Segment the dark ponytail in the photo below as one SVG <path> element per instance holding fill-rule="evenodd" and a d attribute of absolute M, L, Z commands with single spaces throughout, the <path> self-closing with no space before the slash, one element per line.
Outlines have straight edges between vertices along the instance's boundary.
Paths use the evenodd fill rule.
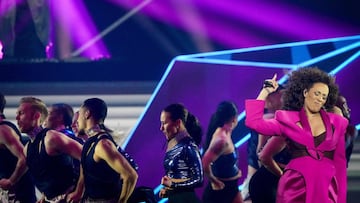
<path fill-rule="evenodd" d="M 224 126 L 224 124 L 232 120 L 238 113 L 237 107 L 236 106 L 233 102 L 229 101 L 223 101 L 217 106 L 217 110 L 216 111 L 211 117 L 206 135 L 206 141 L 204 147 L 204 151 L 206 151 L 210 144 L 213 135 L 217 128 L 220 127 Z"/>
<path fill-rule="evenodd" d="M 193 139 L 195 143 L 199 146 L 200 146 L 203 132 L 202 133 L 202 129 L 198 120 L 195 116 L 190 113 L 189 112 L 186 121 L 185 126 L 188 132 Z"/>
<path fill-rule="evenodd" d="M 197 145 L 200 145 L 201 141 L 202 134 L 203 132 L 200 124 L 197 118 L 187 110 L 183 104 L 175 103 L 176 104 L 171 104 L 162 111 L 170 113 L 170 119 L 173 121 L 177 121 L 175 120 L 180 119 L 184 124 L 187 131 Z"/>

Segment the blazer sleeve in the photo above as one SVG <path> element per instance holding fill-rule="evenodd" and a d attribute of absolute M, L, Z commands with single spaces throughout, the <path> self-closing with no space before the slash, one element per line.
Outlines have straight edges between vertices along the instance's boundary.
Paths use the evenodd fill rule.
<path fill-rule="evenodd" d="M 245 125 L 251 129 L 259 133 L 260 134 L 269 136 L 276 135 L 281 135 L 281 126 L 279 122 L 275 119 L 265 119 L 263 118 L 265 103 L 265 101 L 261 100 L 246 100 L 245 103 L 246 118 L 245 119 Z"/>
<path fill-rule="evenodd" d="M 341 118 L 340 122 L 337 122 L 337 127 L 340 131 L 336 133 L 340 133 L 339 140 L 336 147 L 334 157 L 334 164 L 336 171 L 336 178 L 338 182 L 338 186 L 339 191 L 338 196 L 338 202 L 341 203 L 346 203 L 347 185 L 347 170 L 346 166 L 347 166 L 345 151 L 345 144 L 346 146 L 345 139 L 345 134 L 347 123 L 348 125 L 347 120 Z"/>

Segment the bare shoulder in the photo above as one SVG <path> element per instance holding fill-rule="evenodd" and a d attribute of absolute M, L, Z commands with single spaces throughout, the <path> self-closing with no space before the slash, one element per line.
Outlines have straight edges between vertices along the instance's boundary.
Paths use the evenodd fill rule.
<path fill-rule="evenodd" d="M 17 135 L 15 131 L 10 126 L 6 125 L 0 125 L 0 144 L 4 144 L 5 143 L 13 140 L 16 139 Z"/>
<path fill-rule="evenodd" d="M 112 159 L 116 159 L 119 157 L 119 153 L 115 145 L 111 140 L 107 139 L 100 139 L 96 145 L 95 148 L 95 157 L 106 160 L 112 157 Z"/>
<path fill-rule="evenodd" d="M 215 138 L 214 142 L 210 145 L 210 149 L 212 152 L 216 154 L 220 154 L 226 149 L 228 145 L 227 140 L 222 137 L 223 136 L 219 136 Z"/>
<path fill-rule="evenodd" d="M 44 139 L 45 142 L 47 147 L 52 147 L 56 148 L 61 151 L 63 150 L 61 148 L 71 143 L 75 143 L 77 142 L 66 135 L 62 133 L 55 130 L 48 130 Z"/>
<path fill-rule="evenodd" d="M 62 147 L 62 143 L 63 143 L 61 138 L 59 132 L 58 132 L 54 130 L 49 130 L 46 132 L 46 136 L 44 138 L 45 150 L 46 148 L 47 153 L 51 155 L 60 153 L 58 152 L 64 149 Z"/>
<path fill-rule="evenodd" d="M 3 133 L 10 134 L 8 133 L 13 133 L 14 130 L 8 125 L 0 125 L 0 131 L 3 135 Z"/>
<path fill-rule="evenodd" d="M 53 142 L 51 141 L 56 141 L 62 138 L 60 137 L 64 135 L 63 134 L 55 130 L 48 130 L 46 133 L 45 140 L 48 141 Z"/>
<path fill-rule="evenodd" d="M 115 146 L 113 142 L 111 140 L 107 139 L 100 139 L 98 143 L 99 146 L 102 147 L 110 147 Z"/>
<path fill-rule="evenodd" d="M 109 152 L 117 150 L 116 149 L 116 147 L 114 143 L 109 139 L 100 139 L 98 142 L 98 143 L 95 147 L 96 152 L 98 150 Z"/>

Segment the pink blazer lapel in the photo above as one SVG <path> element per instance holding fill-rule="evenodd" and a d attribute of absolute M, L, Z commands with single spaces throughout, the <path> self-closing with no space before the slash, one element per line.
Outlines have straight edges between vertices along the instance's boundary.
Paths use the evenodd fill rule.
<path fill-rule="evenodd" d="M 333 140 L 334 136 L 333 137 L 334 132 L 333 127 L 330 121 L 329 115 L 327 114 L 325 110 L 321 109 L 320 112 L 321 117 L 324 123 L 326 132 L 325 141 L 320 144 L 317 148 L 321 149 L 323 146 L 321 145 L 325 145 L 324 147 L 327 148 L 329 147 L 329 144 L 335 144 L 333 143 L 334 139 Z M 312 146 L 315 150 L 314 140 L 313 136 L 311 132 L 311 128 L 309 123 L 304 109 L 301 109 L 299 113 L 300 119 L 301 124 L 305 132 L 304 133 L 310 136 L 312 141 L 311 140 L 312 145 L 309 146 Z"/>
<path fill-rule="evenodd" d="M 301 111 L 278 111 L 276 115 L 276 119 L 282 124 L 284 132 L 284 134 L 292 140 L 306 146 L 314 146 L 314 143 L 313 138 L 311 134 L 307 129 L 311 129 L 308 123 L 307 122 L 306 116 L 302 115 Z M 298 126 L 299 121 L 302 125 L 302 127 Z M 305 128 L 303 124 L 303 123 L 305 123 Z"/>

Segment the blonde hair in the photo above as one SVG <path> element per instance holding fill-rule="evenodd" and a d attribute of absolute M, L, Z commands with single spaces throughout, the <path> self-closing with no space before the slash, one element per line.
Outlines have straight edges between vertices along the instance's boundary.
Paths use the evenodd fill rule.
<path fill-rule="evenodd" d="M 48 116 L 48 112 L 46 104 L 40 99 L 34 97 L 28 96 L 30 97 L 25 97 L 21 98 L 20 103 L 20 104 L 27 103 L 31 104 L 31 108 L 36 112 L 39 112 L 41 115 L 40 122 L 43 123 L 47 117 Z"/>

